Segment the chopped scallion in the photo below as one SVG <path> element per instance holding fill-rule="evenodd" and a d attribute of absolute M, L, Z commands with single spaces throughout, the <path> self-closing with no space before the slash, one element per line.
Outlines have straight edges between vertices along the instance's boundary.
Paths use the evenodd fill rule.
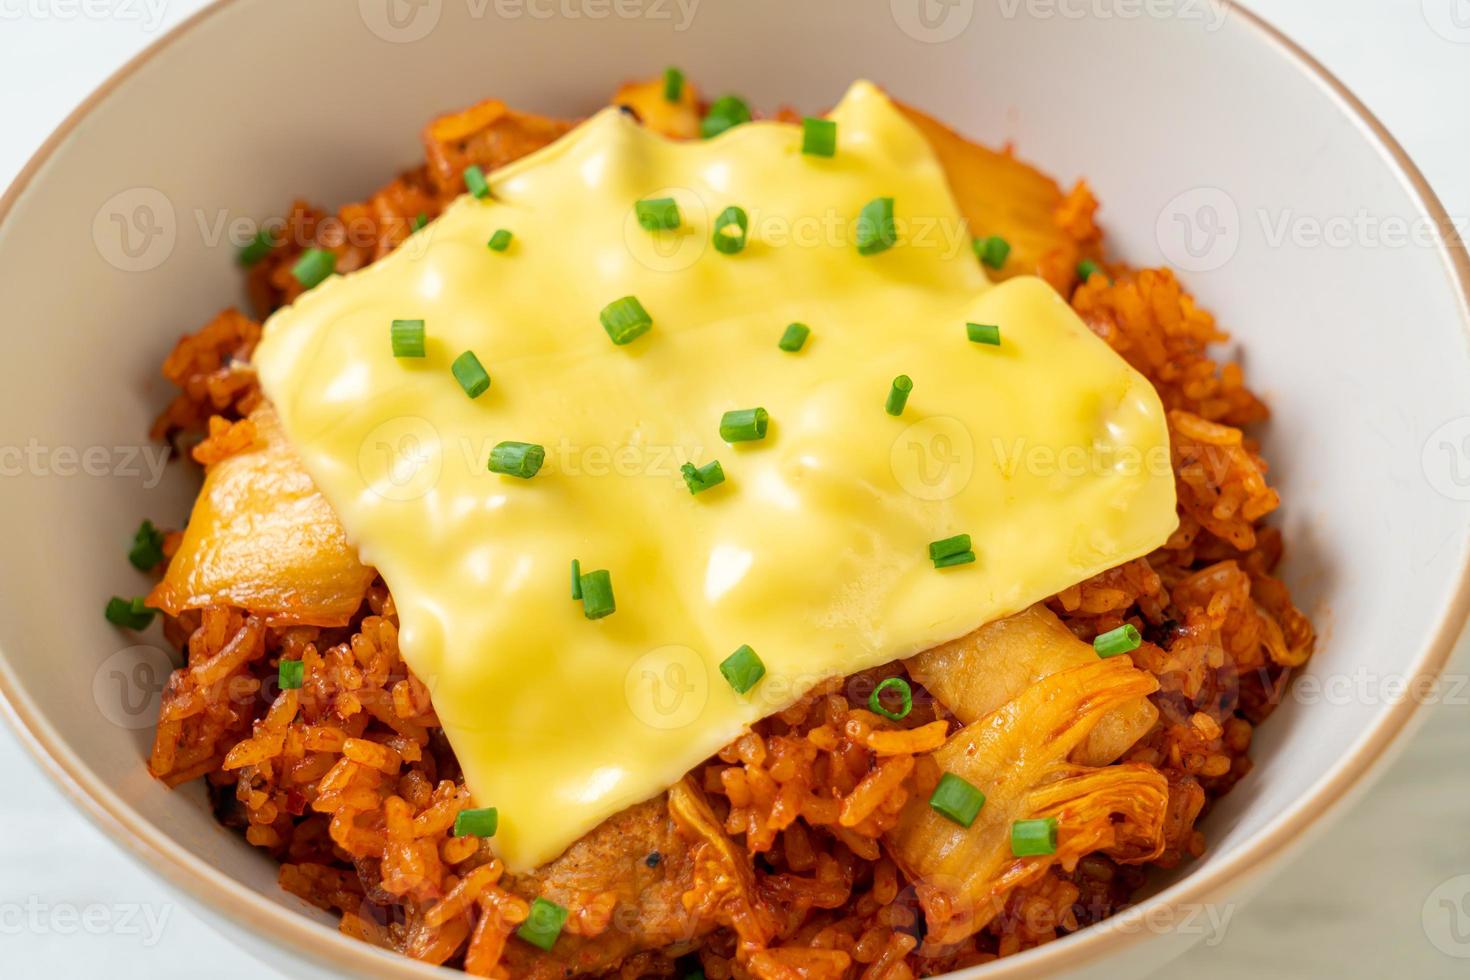
<path fill-rule="evenodd" d="M 390 329 L 392 351 L 395 358 L 425 358 L 425 334 L 424 319 L 413 320 L 393 320 Z"/>
<path fill-rule="evenodd" d="M 579 559 L 572 559 L 571 564 L 571 598 L 579 602 L 583 596 L 581 584 L 581 567 Z"/>
<path fill-rule="evenodd" d="M 466 188 L 473 196 L 479 199 L 483 199 L 489 196 L 490 189 L 483 171 L 478 165 L 471 165 L 463 170 L 463 177 Z"/>
<path fill-rule="evenodd" d="M 580 579 L 581 598 L 584 606 L 584 616 L 590 620 L 600 619 L 616 611 L 615 599 L 611 585 L 610 572 L 606 570 L 596 570 L 582 575 Z"/>
<path fill-rule="evenodd" d="M 269 254 L 275 244 L 274 237 L 270 230 L 262 228 L 254 238 L 240 249 L 238 257 L 240 264 L 246 267 L 253 266 Z"/>
<path fill-rule="evenodd" d="M 600 322 L 615 345 L 625 345 L 647 332 L 652 327 L 652 319 L 635 296 L 626 296 L 610 303 L 600 312 Z"/>
<path fill-rule="evenodd" d="M 1078 276 L 1084 283 L 1089 281 L 1092 275 L 1101 271 L 1101 268 L 1097 262 L 1091 259 L 1084 259 L 1077 264 L 1076 271 Z"/>
<path fill-rule="evenodd" d="M 283 660 L 279 661 L 278 672 L 278 685 L 281 690 L 299 689 L 303 686 L 304 678 L 304 662 L 300 660 Z"/>
<path fill-rule="evenodd" d="M 129 599 L 114 596 L 107 603 L 105 609 L 105 617 L 111 623 L 117 626 L 133 630 L 141 630 L 150 625 L 157 611 L 146 606 L 144 598 L 140 597 Z"/>
<path fill-rule="evenodd" d="M 719 424 L 719 434 L 724 441 L 731 442 L 754 441 L 764 439 L 768 428 L 769 416 L 765 408 L 758 407 L 749 409 L 732 410 L 724 413 Z"/>
<path fill-rule="evenodd" d="M 489 456 L 488 467 L 489 471 L 524 479 L 528 479 L 535 475 L 544 463 L 545 451 L 541 445 L 512 441 L 502 441 L 493 447 Z"/>
<path fill-rule="evenodd" d="M 691 495 L 696 495 L 725 481 L 725 475 L 719 460 L 713 460 L 701 467 L 697 467 L 690 463 L 686 463 L 681 466 L 681 473 Z"/>
<path fill-rule="evenodd" d="M 536 897 L 531 904 L 528 916 L 516 930 L 516 935 L 523 940 L 545 951 L 550 951 L 556 942 L 568 917 L 567 909 L 545 898 Z"/>
<path fill-rule="evenodd" d="M 493 837 L 498 829 L 498 812 L 495 807 L 462 810 L 456 817 L 453 827 L 453 837 Z"/>
<path fill-rule="evenodd" d="M 878 684 L 869 697 L 868 704 L 870 710 L 890 720 L 897 721 L 904 719 L 912 711 L 912 690 L 907 681 L 899 677 L 889 677 Z M 882 702 L 882 695 L 889 690 L 897 692 L 900 699 L 900 707 L 898 711 L 891 711 Z"/>
<path fill-rule="evenodd" d="M 766 668 L 760 658 L 750 646 L 744 644 L 719 664 L 719 670 L 733 689 L 740 694 L 744 694 L 751 690 L 766 673 Z"/>
<path fill-rule="evenodd" d="M 680 69 L 671 66 L 665 69 L 663 80 L 663 96 L 666 101 L 672 103 L 677 103 L 681 101 L 683 94 L 685 79 L 684 73 Z"/>
<path fill-rule="evenodd" d="M 647 231 L 672 230 L 680 227 L 680 214 L 676 201 L 672 198 L 641 199 L 635 203 L 635 214 L 638 224 Z"/>
<path fill-rule="evenodd" d="M 426 213 L 421 212 L 411 221 L 411 232 L 416 232 L 425 227 L 428 222 L 428 217 Z"/>
<path fill-rule="evenodd" d="M 836 147 L 837 124 L 834 120 L 806 117 L 803 121 L 803 137 L 801 150 L 803 154 L 826 157 L 834 157 Z"/>
<path fill-rule="evenodd" d="M 1040 819 L 1019 820 L 1013 823 L 1011 830 L 1011 853 L 1016 857 L 1047 855 L 1055 853 L 1057 844 L 1058 820 L 1054 817 Z"/>
<path fill-rule="evenodd" d="M 967 828 L 971 826 L 986 801 L 984 793 L 963 778 L 952 773 L 944 773 L 929 800 L 930 807 L 939 814 L 959 825 Z"/>
<path fill-rule="evenodd" d="M 802 349 L 810 333 L 809 327 L 803 323 L 793 322 L 786 327 L 778 343 L 779 349 L 788 352 L 797 352 Z"/>
<path fill-rule="evenodd" d="M 708 139 L 718 135 L 733 127 L 750 121 L 752 117 L 748 104 L 737 95 L 725 95 L 712 102 L 701 124 L 701 134 L 703 138 Z"/>
<path fill-rule="evenodd" d="M 928 547 L 930 560 L 935 561 L 972 550 L 972 539 L 968 533 L 961 533 L 948 538 L 931 542 Z"/>
<path fill-rule="evenodd" d="M 973 563 L 976 561 L 976 553 L 972 550 L 967 551 L 934 560 L 934 568 L 940 569 Z"/>
<path fill-rule="evenodd" d="M 713 243 L 717 251 L 729 255 L 738 253 L 744 249 L 747 240 L 748 224 L 748 217 L 745 211 L 737 206 L 729 206 L 720 213 L 713 226 Z"/>
<path fill-rule="evenodd" d="M 451 365 L 452 373 L 466 394 L 473 399 L 484 393 L 490 385 L 490 377 L 477 357 L 472 351 L 463 351 Z"/>
<path fill-rule="evenodd" d="M 966 327 L 968 337 L 971 342 L 989 345 L 1000 345 L 1000 331 L 998 325 L 970 323 L 967 322 Z"/>
<path fill-rule="evenodd" d="M 336 256 L 331 250 L 319 248 L 311 248 L 302 253 L 292 268 L 292 275 L 304 289 L 311 289 L 334 273 L 336 261 Z"/>
<path fill-rule="evenodd" d="M 893 379 L 885 404 L 885 411 L 892 416 L 900 416 L 903 412 L 913 387 L 913 381 L 906 375 L 900 375 Z"/>
<path fill-rule="evenodd" d="M 894 219 L 894 199 L 890 197 L 880 197 L 868 202 L 862 209 L 858 218 L 856 228 L 856 243 L 859 254 L 866 256 L 885 251 L 897 242 L 897 234 Z"/>
<path fill-rule="evenodd" d="M 507 229 L 502 228 L 495 231 L 487 242 L 487 247 L 491 250 L 499 252 L 505 252 L 511 243 L 513 238 L 513 233 Z"/>
<path fill-rule="evenodd" d="M 151 521 L 145 519 L 135 534 L 128 556 L 131 564 L 140 571 L 148 571 L 154 568 L 164 560 L 163 545 L 164 533 L 155 527 Z"/>
<path fill-rule="evenodd" d="M 974 239 L 972 246 L 977 256 L 985 267 L 998 270 L 1003 267 L 1011 251 L 1011 246 L 1005 239 L 999 236 L 989 236 Z"/>
<path fill-rule="evenodd" d="M 1142 637 L 1135 625 L 1125 624 L 1096 637 L 1093 642 L 1094 648 L 1100 658 L 1106 658 L 1134 651 L 1141 646 Z"/>

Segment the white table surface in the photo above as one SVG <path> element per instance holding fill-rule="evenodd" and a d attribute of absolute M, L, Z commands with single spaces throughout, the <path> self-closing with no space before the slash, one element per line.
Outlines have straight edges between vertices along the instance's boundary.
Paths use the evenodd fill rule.
<path fill-rule="evenodd" d="M 1234 908 L 1221 938 L 1196 948 L 1161 973 L 1205 980 L 1246 975 L 1316 977 L 1470 977 L 1470 686 L 1445 686 L 1443 697 L 1425 713 L 1422 727 L 1377 784 L 1333 826 L 1299 851 L 1255 900 Z M 206 974 L 216 980 L 278 976 L 238 952 L 135 866 L 74 810 L 5 729 L 0 731 L 0 867 L 0 976 L 22 980 L 56 975 L 167 978 Z M 1249 0 L 1248 5 L 1269 18 L 1327 64 L 1384 120 L 1424 171 L 1452 215 L 1464 222 L 1470 208 L 1470 0 Z M 0 0 L 0 186 L 7 182 L 65 114 L 118 65 L 204 3 L 192 0 Z M 1462 683 L 1470 669 L 1470 647 L 1463 640 L 1449 674 Z M 1070 0 L 1074 9 L 1090 9 L 1101 0 Z"/>

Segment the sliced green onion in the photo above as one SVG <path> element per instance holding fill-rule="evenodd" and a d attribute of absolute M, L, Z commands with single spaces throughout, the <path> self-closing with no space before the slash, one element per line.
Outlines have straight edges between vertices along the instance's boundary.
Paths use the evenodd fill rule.
<path fill-rule="evenodd" d="M 128 555 L 131 565 L 142 571 L 148 571 L 154 568 L 164 560 L 163 545 L 164 533 L 156 528 L 151 521 L 144 519 L 135 535 Z"/>
<path fill-rule="evenodd" d="M 634 296 L 626 296 L 610 303 L 600 312 L 600 321 L 614 344 L 625 345 L 647 332 L 652 327 L 652 321 L 650 316 Z"/>
<path fill-rule="evenodd" d="M 278 685 L 281 690 L 299 689 L 303 686 L 304 678 L 304 661 L 299 660 L 280 660 L 278 668 Z"/>
<path fill-rule="evenodd" d="M 934 568 L 940 569 L 973 563 L 976 561 L 976 553 L 972 550 L 967 551 L 934 560 Z"/>
<path fill-rule="evenodd" d="M 764 439 L 768 428 L 769 415 L 764 408 L 758 407 L 749 409 L 732 410 L 724 413 L 720 421 L 719 434 L 724 441 L 732 442 L 754 441 Z"/>
<path fill-rule="evenodd" d="M 680 214 L 676 201 L 672 198 L 641 199 L 635 203 L 635 213 L 638 224 L 647 231 L 672 230 L 680 227 Z"/>
<path fill-rule="evenodd" d="M 393 320 L 391 324 L 391 342 L 392 350 L 394 358 L 423 358 L 425 354 L 425 336 L 424 319 L 413 320 Z"/>
<path fill-rule="evenodd" d="M 907 681 L 899 677 L 890 677 L 877 684 L 868 701 L 869 710 L 893 721 L 898 721 L 908 716 L 912 709 L 912 690 Z M 882 704 L 881 697 L 885 691 L 896 690 L 901 700 L 901 707 L 897 712 L 891 711 Z"/>
<path fill-rule="evenodd" d="M 489 186 L 482 169 L 477 165 L 471 165 L 463 170 L 463 177 L 466 188 L 474 197 L 481 199 L 486 198 L 490 192 Z"/>
<path fill-rule="evenodd" d="M 793 322 L 786 327 L 778 343 L 779 349 L 788 352 L 797 352 L 802 349 L 810 333 L 809 327 L 803 323 Z"/>
<path fill-rule="evenodd" d="M 498 812 L 495 807 L 462 810 L 456 817 L 453 827 L 453 837 L 494 837 L 498 828 Z"/>
<path fill-rule="evenodd" d="M 760 658 L 750 646 L 744 644 L 719 664 L 719 670 L 730 685 L 737 693 L 744 694 L 751 690 L 766 673 L 766 668 Z"/>
<path fill-rule="evenodd" d="M 859 254 L 866 256 L 882 252 L 893 246 L 898 241 L 894 219 L 894 199 L 890 197 L 880 197 L 868 202 L 861 210 L 856 227 L 856 243 Z"/>
<path fill-rule="evenodd" d="M 584 607 L 584 616 L 590 620 L 600 619 L 615 612 L 616 606 L 611 584 L 610 573 L 606 570 L 597 570 L 581 575 L 580 582 L 581 597 Z"/>
<path fill-rule="evenodd" d="M 579 559 L 572 559 L 571 564 L 571 599 L 579 601 L 583 598 L 581 583 L 581 567 Z"/>
<path fill-rule="evenodd" d="M 1094 648 L 1100 658 L 1106 658 L 1134 651 L 1141 646 L 1142 638 L 1138 629 L 1131 624 L 1125 624 L 1096 637 L 1093 642 Z"/>
<path fill-rule="evenodd" d="M 114 596 L 108 602 L 105 608 L 105 617 L 111 623 L 117 626 L 133 630 L 141 630 L 150 625 L 157 611 L 144 605 L 145 600 L 141 597 L 126 599 Z"/>
<path fill-rule="evenodd" d="M 967 322 L 966 329 L 969 340 L 976 343 L 991 345 L 1000 345 L 1000 331 L 998 325 L 971 323 Z"/>
<path fill-rule="evenodd" d="M 976 255 L 985 267 L 998 270 L 1003 267 L 1011 251 L 1011 246 L 1005 239 L 999 236 L 990 236 L 973 239 L 972 246 Z"/>
<path fill-rule="evenodd" d="M 803 121 L 803 137 L 801 150 L 802 154 L 829 157 L 835 156 L 837 129 L 835 120 L 807 117 Z"/>
<path fill-rule="evenodd" d="M 1090 280 L 1091 276 L 1096 273 L 1102 271 L 1098 263 L 1091 259 L 1084 259 L 1077 264 L 1076 271 L 1078 276 L 1084 283 Z"/>
<path fill-rule="evenodd" d="M 428 217 L 426 213 L 421 212 L 412 220 L 410 228 L 411 232 L 416 232 L 425 227 L 428 222 Z"/>
<path fill-rule="evenodd" d="M 1011 853 L 1017 857 L 1055 854 L 1057 843 L 1058 820 L 1054 817 L 1049 818 L 1022 820 L 1014 822 L 1011 829 Z"/>
<path fill-rule="evenodd" d="M 487 247 L 494 251 L 501 252 L 505 252 L 508 248 L 513 238 L 513 233 L 507 229 L 502 228 L 495 231 L 487 242 Z"/>
<path fill-rule="evenodd" d="M 913 381 L 906 375 L 900 375 L 893 379 L 885 404 L 885 411 L 892 416 L 900 416 L 904 410 L 907 401 L 913 387 Z"/>
<path fill-rule="evenodd" d="M 492 448 L 488 462 L 488 469 L 493 472 L 525 479 L 533 477 L 544 463 L 545 451 L 541 445 L 512 441 L 502 441 Z"/>
<path fill-rule="evenodd" d="M 253 239 L 241 248 L 238 255 L 238 259 L 241 265 L 247 267 L 253 266 L 269 254 L 275 244 L 275 239 L 270 230 L 262 228 Z"/>
<path fill-rule="evenodd" d="M 292 275 L 304 289 L 311 289 L 334 273 L 336 261 L 336 256 L 332 251 L 320 248 L 311 248 L 302 253 L 292 268 Z"/>
<path fill-rule="evenodd" d="M 970 827 L 986 801 L 984 793 L 963 778 L 952 773 L 944 773 L 929 800 L 930 807 L 944 817 L 966 828 Z"/>
<path fill-rule="evenodd" d="M 713 460 L 701 467 L 697 467 L 690 463 L 686 463 L 681 466 L 681 473 L 691 495 L 696 495 L 717 485 L 724 482 L 725 476 L 723 469 L 718 460 Z"/>
<path fill-rule="evenodd" d="M 678 103 L 682 98 L 685 80 L 684 72 L 673 66 L 666 68 L 663 80 L 664 84 L 663 96 L 666 101 L 672 103 Z"/>
<path fill-rule="evenodd" d="M 568 916 L 567 909 L 545 898 L 537 897 L 532 902 L 527 919 L 516 929 L 516 935 L 523 940 L 545 951 L 550 951 L 556 942 Z"/>
<path fill-rule="evenodd" d="M 715 221 L 713 231 L 713 243 L 717 251 L 727 255 L 736 254 L 743 250 L 746 244 L 748 228 L 748 218 L 746 212 L 738 206 L 729 206 L 722 211 Z"/>
<path fill-rule="evenodd" d="M 972 539 L 968 533 L 961 533 L 948 538 L 931 542 L 928 547 L 930 560 L 935 561 L 972 550 Z"/>
<path fill-rule="evenodd" d="M 750 121 L 752 117 L 748 104 L 738 96 L 726 95 L 714 100 L 701 123 L 701 134 L 703 138 L 708 139 L 718 135 L 733 127 Z"/>
<path fill-rule="evenodd" d="M 484 393 L 490 385 L 490 377 L 473 351 L 465 351 L 459 355 L 451 365 L 452 373 L 468 396 L 473 399 Z"/>

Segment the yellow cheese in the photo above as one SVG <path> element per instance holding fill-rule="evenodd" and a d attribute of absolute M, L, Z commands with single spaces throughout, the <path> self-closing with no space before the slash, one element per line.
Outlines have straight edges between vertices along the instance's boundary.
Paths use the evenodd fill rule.
<path fill-rule="evenodd" d="M 477 804 L 500 809 L 495 848 L 513 870 L 542 863 L 615 811 L 656 794 L 760 718 L 787 706 L 815 682 L 921 652 L 1160 545 L 1176 525 L 1165 421 L 1156 393 L 1037 278 L 987 283 L 937 160 L 920 134 L 874 86 L 857 83 L 838 108 L 835 158 L 801 155 L 801 127 L 765 121 L 738 127 L 711 141 L 675 143 L 643 130 L 618 110 L 605 110 L 553 145 L 492 175 L 490 199 L 463 198 L 394 254 L 361 272 L 327 281 L 269 320 L 255 362 L 289 438 L 366 561 L 380 571 L 397 601 L 404 658 L 427 685 Z M 864 203 L 894 197 L 898 245 L 875 255 L 858 254 L 854 226 Z M 610 571 L 618 610 L 593 622 L 571 596 L 570 563 Z M 614 346 L 598 320 L 605 304 L 633 294 L 652 316 L 653 329 L 626 346 Z M 487 471 L 490 447 L 505 440 L 543 444 L 547 462 L 529 481 Z M 771 414 L 766 439 L 727 446 L 718 435 L 723 412 L 759 406 Z M 756 650 L 768 673 L 747 695 L 734 692 L 717 666 L 743 643 Z M 724 255 L 710 244 L 715 217 L 729 204 L 747 209 L 750 241 L 740 254 Z M 635 220 L 634 201 L 672 195 L 683 220 L 677 232 L 647 232 Z M 391 320 L 425 320 L 427 357 L 395 360 L 388 340 Z M 487 393 L 470 400 L 449 372 L 452 360 L 472 349 L 494 379 Z M 927 544 L 961 532 L 973 535 L 975 563 L 937 571 Z M 727 481 L 697 496 L 685 489 L 679 466 L 720 460 Z M 911 375 L 914 388 L 901 417 L 885 414 L 884 401 L 896 375 Z M 812 337 L 798 354 L 776 347 L 790 322 L 808 323 Z M 968 341 L 966 322 L 999 325 L 999 347 Z M 515 233 L 504 253 L 485 247 L 498 228 Z"/>

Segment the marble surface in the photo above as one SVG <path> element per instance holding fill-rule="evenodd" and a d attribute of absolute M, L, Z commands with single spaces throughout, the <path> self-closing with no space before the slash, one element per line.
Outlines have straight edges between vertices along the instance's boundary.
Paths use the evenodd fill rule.
<path fill-rule="evenodd" d="M 1379 781 L 1330 827 L 1303 845 L 1250 902 L 1230 907 L 1225 928 L 1156 976 L 1186 975 L 1199 980 L 1242 976 L 1450 978 L 1470 976 L 1470 689 L 1470 643 L 1463 641 L 1421 726 Z M 6 729 L 0 728 L 0 784 L 12 788 L 0 801 L 0 975 L 21 980 L 52 975 L 168 978 L 198 975 L 202 963 L 215 980 L 276 976 L 236 951 L 79 816 Z M 1470 216 L 1470 129 L 1461 100 L 1470 89 L 1470 0 L 1252 0 L 1247 4 L 1280 26 L 1343 78 L 1404 143 L 1457 220 Z M 0 0 L 0 114 L 6 134 L 0 145 L 0 185 L 8 181 L 63 116 L 115 67 L 198 7 L 202 0 Z M 1090 9 L 1108 0 L 1068 0 L 1071 9 Z M 1202 9 L 1214 0 L 1189 0 Z"/>

